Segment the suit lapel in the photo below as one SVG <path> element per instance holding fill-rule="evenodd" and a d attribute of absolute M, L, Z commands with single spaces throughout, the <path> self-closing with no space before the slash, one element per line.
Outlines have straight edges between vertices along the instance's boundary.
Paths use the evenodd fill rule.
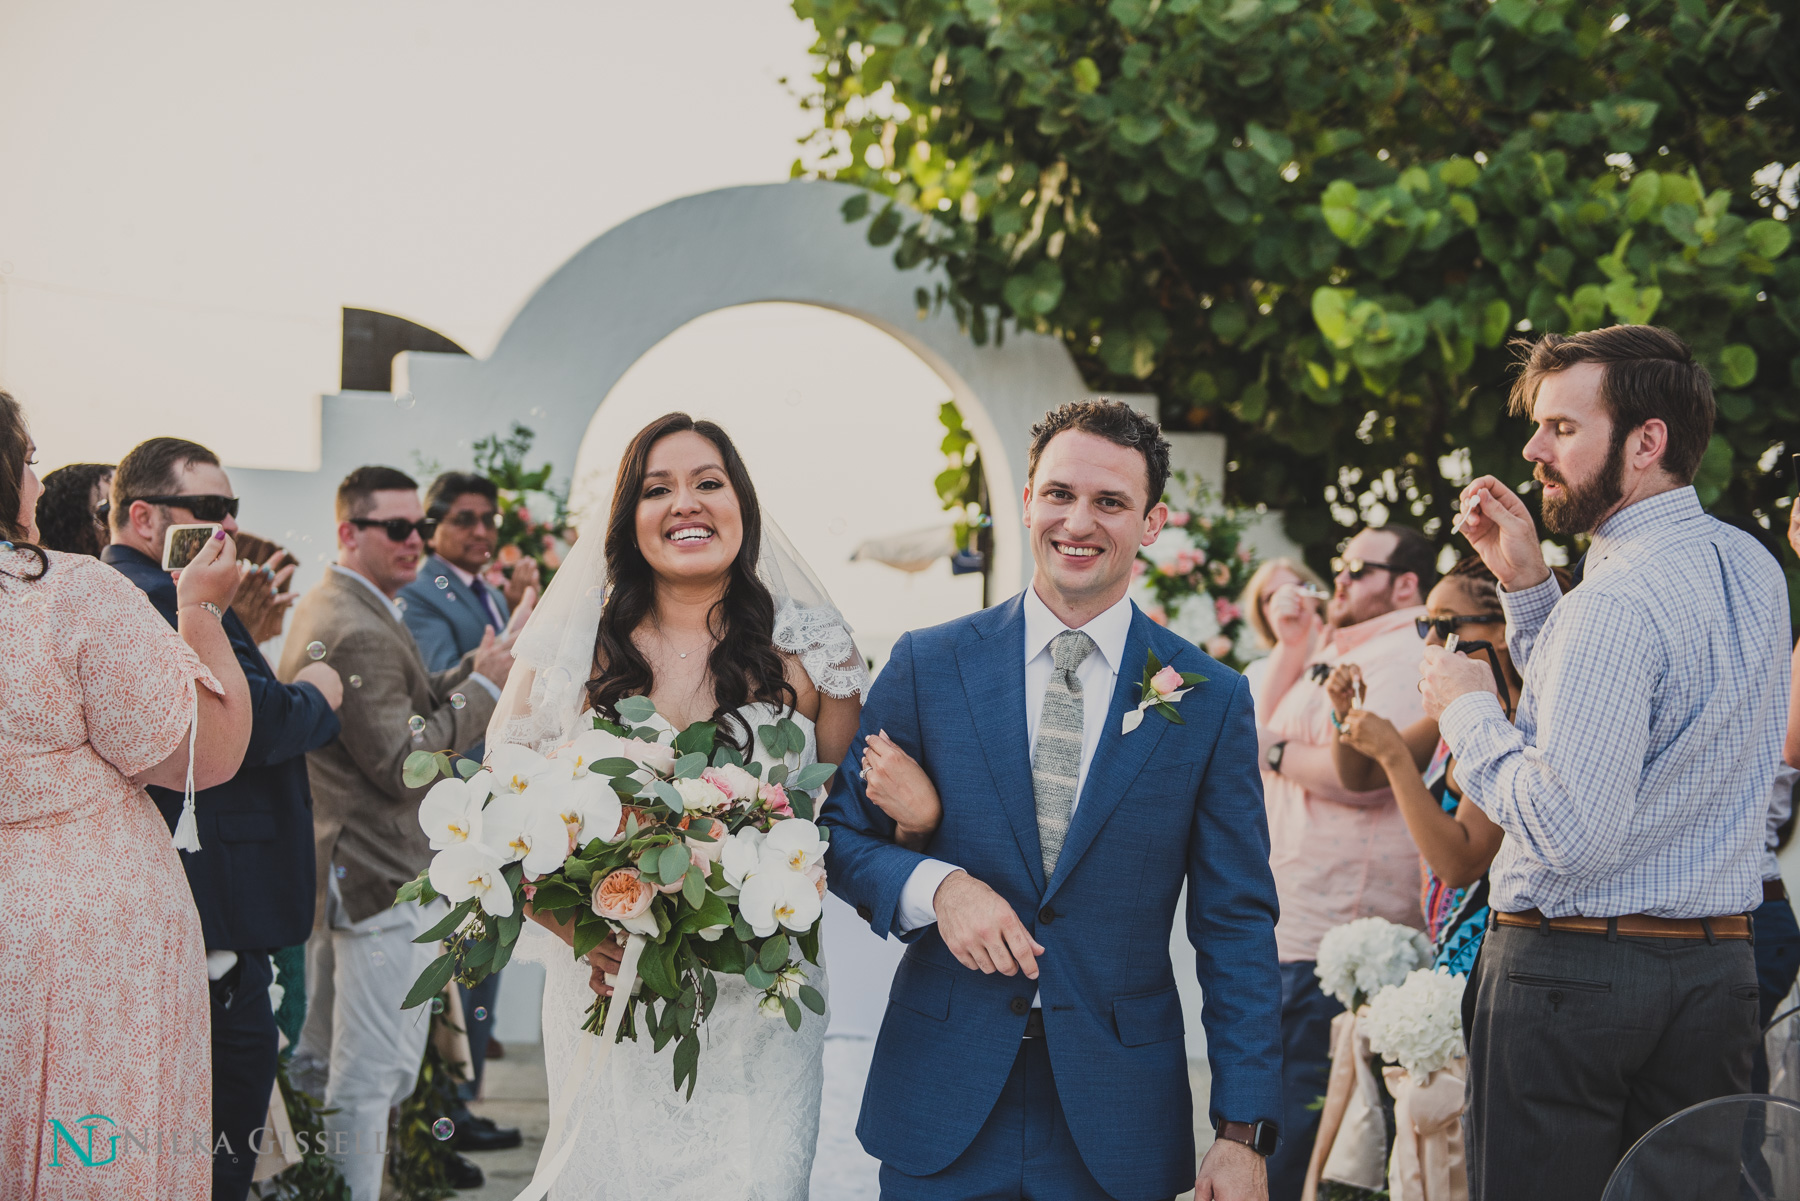
<path fill-rule="evenodd" d="M 1136 706 L 1154 624 L 1133 605 L 1132 620 L 1103 729 L 1045 899 L 1071 872 L 1148 761 L 1171 723 L 1151 713 L 1131 735 L 1120 734 L 1124 714 Z"/>
<path fill-rule="evenodd" d="M 428 674 L 416 643 L 408 629 L 371 589 L 359 581 L 340 572 L 328 569 L 325 577 L 328 584 L 333 587 L 353 605 L 360 607 L 379 627 L 388 631 L 404 645 L 407 654 L 423 676 Z"/>
<path fill-rule="evenodd" d="M 1009 819 L 1026 866 L 1040 892 L 1044 886 L 1035 799 L 1028 749 L 1024 687 L 1024 621 L 1022 595 L 970 619 L 977 636 L 963 641 L 956 657 L 978 742 L 987 761 L 999 800 Z"/>

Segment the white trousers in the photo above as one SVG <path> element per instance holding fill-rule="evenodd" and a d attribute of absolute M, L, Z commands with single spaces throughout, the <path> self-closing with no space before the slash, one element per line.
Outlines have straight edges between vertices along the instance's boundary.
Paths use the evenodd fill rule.
<path fill-rule="evenodd" d="M 325 1107 L 338 1111 L 323 1118 L 329 1153 L 349 1185 L 353 1201 L 379 1201 L 388 1142 L 388 1112 L 410 1095 L 417 1081 L 430 1026 L 428 1005 L 402 1011 L 401 1005 L 416 979 L 441 952 L 440 944 L 415 944 L 411 940 L 441 919 L 447 908 L 441 900 L 426 908 L 411 904 L 396 906 L 358 922 L 348 921 L 332 878 L 324 930 L 315 931 L 308 943 L 308 1018 L 293 1060 L 293 1082 L 316 1095 L 322 1074 Z"/>

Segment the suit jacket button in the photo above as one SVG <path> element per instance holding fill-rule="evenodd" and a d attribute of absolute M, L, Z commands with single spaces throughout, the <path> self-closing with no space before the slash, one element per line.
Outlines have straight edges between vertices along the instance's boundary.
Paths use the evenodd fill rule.
<path fill-rule="evenodd" d="M 868 905 L 858 905 L 856 909 L 857 916 L 865 921 L 872 921 L 872 911 Z"/>
<path fill-rule="evenodd" d="M 1010 1009 L 1016 1015 L 1023 1016 L 1027 1014 L 1030 1007 L 1029 1002 L 1026 998 L 1020 997 L 1013 997 L 1010 1002 Z"/>
<path fill-rule="evenodd" d="M 1053 923 L 1057 916 L 1056 910 L 1049 906 L 1045 906 L 1040 911 L 1038 916 L 1040 921 L 1046 924 Z"/>

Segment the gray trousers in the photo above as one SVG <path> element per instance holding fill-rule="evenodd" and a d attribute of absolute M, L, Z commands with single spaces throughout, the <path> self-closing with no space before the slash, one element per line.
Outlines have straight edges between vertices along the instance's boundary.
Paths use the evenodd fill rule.
<path fill-rule="evenodd" d="M 1468 1164 L 1471 1201 L 1598 1201 L 1616 1164 L 1634 1142 L 1664 1118 L 1704 1100 L 1748 1091 L 1752 1050 L 1759 1036 L 1757 976 L 1751 944 L 1745 940 L 1630 938 L 1494 925 L 1488 932 L 1464 1002 L 1469 1049 Z"/>

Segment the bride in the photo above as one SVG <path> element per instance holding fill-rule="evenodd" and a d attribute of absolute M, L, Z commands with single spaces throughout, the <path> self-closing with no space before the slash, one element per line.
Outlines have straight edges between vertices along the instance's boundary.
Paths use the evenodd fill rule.
<path fill-rule="evenodd" d="M 636 434 L 621 461 L 605 537 L 580 539 L 517 643 L 518 660 L 489 732 L 488 746 L 514 741 L 547 751 L 588 728 L 595 713 L 617 722 L 616 703 L 632 695 L 650 696 L 666 741 L 695 720 L 718 722 L 718 738 L 769 768 L 774 764 L 755 731 L 787 715 L 806 733 L 805 751 L 788 765 L 842 761 L 856 732 L 868 675 L 847 624 L 779 531 L 764 519 L 744 464 L 726 433 L 715 424 L 672 412 Z M 616 972 L 622 949 L 609 940 L 582 961 L 572 956 L 573 930 L 529 909 L 518 955 L 546 963 L 543 1035 L 553 1114 L 565 1105 L 579 1141 L 550 1195 L 580 1201 L 690 1197 L 797 1199 L 806 1197 L 819 1123 L 825 1020 L 809 1017 L 797 1032 L 756 1012 L 758 993 L 738 977 L 722 975 L 691 1100 L 674 1088 L 669 1055 L 653 1055 L 649 1037 L 618 1042 L 601 1071 L 566 1081 L 593 992 L 611 993 L 604 976 Z M 829 997 L 823 953 L 810 982 Z"/>

